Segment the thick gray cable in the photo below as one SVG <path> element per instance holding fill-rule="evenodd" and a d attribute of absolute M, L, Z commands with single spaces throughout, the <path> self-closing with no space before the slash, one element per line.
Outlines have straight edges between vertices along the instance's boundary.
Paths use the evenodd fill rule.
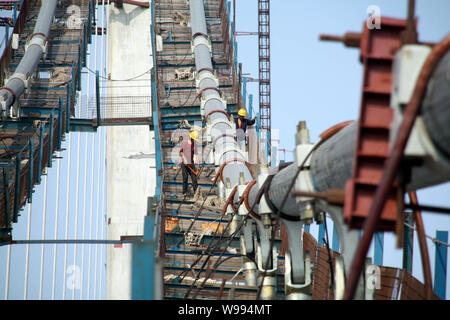
<path fill-rule="evenodd" d="M 2 114 L 5 115 L 5 113 L 23 93 L 25 89 L 25 81 L 35 72 L 39 62 L 43 55 L 47 40 L 49 35 L 52 22 L 58 0 L 46 0 L 41 2 L 42 3 L 32 36 L 25 51 L 25 53 L 15 71 L 0 91 L 0 98 L 2 102 Z"/>

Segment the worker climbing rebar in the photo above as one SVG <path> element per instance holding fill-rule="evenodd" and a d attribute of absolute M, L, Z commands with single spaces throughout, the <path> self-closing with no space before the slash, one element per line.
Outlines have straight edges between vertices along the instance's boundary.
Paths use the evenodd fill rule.
<path fill-rule="evenodd" d="M 235 121 L 236 125 L 236 137 L 238 142 L 242 149 L 244 143 L 247 149 L 246 135 L 246 131 L 248 126 L 251 126 L 255 124 L 257 118 L 256 116 L 251 119 L 251 120 L 246 118 L 247 114 L 247 113 L 246 109 L 242 108 L 238 111 L 238 117 Z"/>
<path fill-rule="evenodd" d="M 194 157 L 196 150 L 197 150 L 195 141 L 199 141 L 199 133 L 194 130 L 190 132 L 190 139 L 183 141 L 181 148 L 179 152 L 182 160 L 181 165 L 183 184 L 183 194 L 187 195 L 188 189 L 188 178 L 190 175 L 192 181 L 193 193 L 195 194 L 198 186 L 197 179 L 198 171 L 195 166 Z"/>

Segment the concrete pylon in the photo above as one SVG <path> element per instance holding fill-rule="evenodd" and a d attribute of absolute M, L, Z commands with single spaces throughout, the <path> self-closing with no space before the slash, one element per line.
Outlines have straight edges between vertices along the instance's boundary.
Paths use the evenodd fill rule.
<path fill-rule="evenodd" d="M 106 133 L 107 157 L 107 239 L 118 239 L 122 236 L 129 235 L 143 235 L 144 217 L 147 211 L 147 197 L 154 195 L 156 182 L 155 161 L 153 157 L 132 157 L 137 154 L 153 154 L 155 149 L 154 134 L 147 126 L 127 126 L 123 127 L 108 127 Z M 113 79 L 127 79 L 146 73 L 137 80 L 146 80 L 137 82 L 133 81 L 109 82 L 106 94 L 111 97 L 123 96 L 134 97 L 151 95 L 150 72 L 144 73 L 152 67 L 150 26 L 151 20 L 151 9 L 124 3 L 123 8 L 119 9 L 108 5 L 107 58 L 107 73 Z M 106 284 L 106 298 L 122 300 L 131 299 L 131 244 L 125 244 L 121 247 L 111 246 L 107 247 Z M 111 114 L 103 115 L 116 117 L 119 110 L 110 110 Z M 116 105 L 115 109 L 127 106 Z M 149 106 L 149 116 L 151 116 L 151 106 Z"/>

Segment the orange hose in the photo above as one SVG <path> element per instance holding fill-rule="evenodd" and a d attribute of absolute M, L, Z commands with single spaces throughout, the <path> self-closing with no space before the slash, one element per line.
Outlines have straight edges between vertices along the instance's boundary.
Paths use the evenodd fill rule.
<path fill-rule="evenodd" d="M 199 169 L 196 171 L 195 172 L 189 164 L 186 166 L 197 176 L 198 176 L 199 170 Z"/>
<path fill-rule="evenodd" d="M 232 162 L 241 162 L 245 164 L 251 173 L 251 170 L 250 166 L 248 162 L 244 160 L 236 158 L 235 158 L 227 161 L 222 164 L 217 173 L 215 179 L 214 177 L 213 184 L 215 184 L 216 183 L 218 178 L 220 177 L 222 181 L 223 182 L 224 182 L 223 180 L 222 173 L 226 165 L 227 165 Z"/>
<path fill-rule="evenodd" d="M 246 208 L 249 214 L 256 219 L 261 220 L 261 217 L 251 210 L 252 209 L 249 204 L 248 201 L 248 197 L 250 189 L 256 184 L 256 179 L 255 179 L 248 183 L 246 188 L 244 191 L 243 196 L 243 200 Z"/>
<path fill-rule="evenodd" d="M 233 198 L 237 190 L 237 184 L 233 189 L 228 198 L 226 201 L 226 202 L 222 211 L 222 216 L 224 216 L 226 212 L 228 205 L 230 205 L 231 204 L 234 211 L 236 211 L 236 209 L 233 204 L 232 201 Z"/>
<path fill-rule="evenodd" d="M 352 119 L 351 121 L 347 121 L 339 123 L 331 127 L 320 134 L 320 138 L 325 140 L 332 136 L 348 125 L 354 121 Z"/>

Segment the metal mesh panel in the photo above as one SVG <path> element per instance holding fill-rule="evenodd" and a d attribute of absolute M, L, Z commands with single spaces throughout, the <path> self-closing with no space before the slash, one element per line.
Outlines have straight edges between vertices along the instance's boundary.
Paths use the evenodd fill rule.
<path fill-rule="evenodd" d="M 113 119 L 121 118 L 125 119 L 136 118 L 151 117 L 151 96 L 100 96 L 100 119 Z M 95 97 L 82 97 L 78 102 L 76 108 L 76 118 L 85 119 L 93 119 L 97 118 L 97 101 Z"/>

